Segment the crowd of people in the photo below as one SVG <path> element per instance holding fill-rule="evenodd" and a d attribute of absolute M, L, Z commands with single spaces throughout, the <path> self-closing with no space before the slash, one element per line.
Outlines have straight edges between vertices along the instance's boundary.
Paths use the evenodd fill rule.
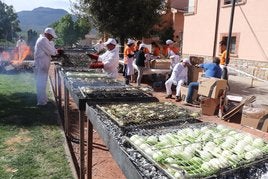
<path fill-rule="evenodd" d="M 123 73 L 126 85 L 136 82 L 138 87 L 140 86 L 144 70 L 149 60 L 153 58 L 158 58 L 165 57 L 170 59 L 170 70 L 171 70 L 169 78 L 165 81 L 166 93 L 166 98 L 172 98 L 172 85 L 176 86 L 175 102 L 181 101 L 181 86 L 188 85 L 188 94 L 186 98 L 186 103 L 193 103 L 192 98 L 194 90 L 198 88 L 200 82 L 191 82 L 188 84 L 188 67 L 192 65 L 188 57 L 180 60 L 179 49 L 174 46 L 175 42 L 170 39 L 166 40 L 164 48 L 155 42 L 152 42 L 151 51 L 148 48 L 144 43 L 138 40 L 128 39 L 125 47 L 123 53 L 124 62 Z M 48 100 L 46 92 L 47 81 L 51 58 L 53 56 L 61 55 L 64 53 L 62 49 L 56 49 L 53 41 L 57 36 L 53 28 L 46 28 L 37 40 L 35 45 L 34 54 L 34 64 L 36 77 L 37 101 L 37 106 L 45 106 Z M 97 53 L 95 54 L 91 53 L 87 55 L 94 61 L 89 64 L 89 68 L 101 68 L 107 76 L 115 79 L 118 78 L 119 54 L 119 50 L 117 47 L 117 41 L 112 38 L 108 38 L 106 42 L 99 41 L 99 43 L 95 45 L 98 49 L 98 52 L 103 51 L 103 53 Z M 207 63 L 199 64 L 198 67 L 203 69 L 206 77 L 210 77 L 221 78 L 222 74 L 222 69 L 225 65 L 226 53 L 226 42 L 222 41 L 220 43 L 220 47 L 222 54 L 220 58 L 214 58 L 212 63 Z M 134 79 L 134 63 L 137 67 L 137 72 L 138 74 L 136 79 Z"/>

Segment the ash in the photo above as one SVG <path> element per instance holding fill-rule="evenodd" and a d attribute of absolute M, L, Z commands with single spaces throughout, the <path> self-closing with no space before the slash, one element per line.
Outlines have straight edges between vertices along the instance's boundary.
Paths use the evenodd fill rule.
<path fill-rule="evenodd" d="M 33 65 L 33 61 L 24 61 L 21 63 L 17 64 L 13 64 L 9 61 L 0 61 L 0 73 L 9 74 L 14 74 L 22 72 L 28 72 L 33 73 L 34 69 L 33 71 L 34 66 Z"/>
<path fill-rule="evenodd" d="M 130 160 L 132 161 L 139 172 L 145 179 L 166 179 L 168 178 L 163 172 L 158 169 L 141 154 L 138 152 L 132 147 L 125 144 L 124 137 L 123 137 L 125 132 L 113 122 L 110 120 L 108 116 L 104 115 L 100 115 L 101 111 L 97 109 L 95 109 L 97 113 L 97 116 L 98 120 L 102 121 L 103 124 L 110 135 L 111 136 L 118 142 L 118 144 L 127 154 Z"/>

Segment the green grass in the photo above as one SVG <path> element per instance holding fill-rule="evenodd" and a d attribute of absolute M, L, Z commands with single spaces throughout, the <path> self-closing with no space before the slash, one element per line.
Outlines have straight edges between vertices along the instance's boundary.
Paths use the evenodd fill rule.
<path fill-rule="evenodd" d="M 67 160 L 63 145 L 64 139 L 56 119 L 57 119 L 56 107 L 53 104 L 46 108 L 40 108 L 36 107 L 36 100 L 34 74 L 30 73 L 19 73 L 15 74 L 0 74 L 0 179 L 18 178 L 20 179 L 43 178 L 64 179 L 73 178 L 71 170 Z"/>

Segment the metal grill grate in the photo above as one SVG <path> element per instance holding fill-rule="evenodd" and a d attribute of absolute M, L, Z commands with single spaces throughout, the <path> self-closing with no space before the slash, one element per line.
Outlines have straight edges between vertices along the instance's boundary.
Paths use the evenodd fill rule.
<path fill-rule="evenodd" d="M 126 140 L 147 158 L 156 165 L 159 169 L 163 170 L 166 174 L 172 178 L 185 177 L 209 177 L 216 176 L 220 174 L 233 172 L 247 166 L 263 161 L 268 162 L 268 147 L 267 142 L 260 138 L 257 138 L 249 134 L 220 125 L 208 123 L 200 123 L 196 124 L 189 124 L 180 126 L 154 129 L 150 130 L 142 130 L 132 131 L 127 134 Z"/>
<path fill-rule="evenodd" d="M 186 122 L 193 123 L 199 121 L 194 118 L 198 116 L 198 114 L 194 113 L 184 108 L 179 107 L 171 103 L 167 102 L 153 102 L 151 103 L 130 103 L 112 104 L 97 106 L 100 110 L 106 114 L 115 122 L 122 127 L 132 128 L 147 127 L 152 127 L 156 125 L 161 126 L 170 123 L 169 125 L 177 123 L 177 124 Z"/>

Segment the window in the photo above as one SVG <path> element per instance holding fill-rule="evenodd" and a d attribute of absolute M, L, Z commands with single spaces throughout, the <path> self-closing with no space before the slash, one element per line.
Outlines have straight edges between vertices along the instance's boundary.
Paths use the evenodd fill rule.
<path fill-rule="evenodd" d="M 224 6 L 229 5 L 231 5 L 233 0 L 223 0 L 223 4 Z M 245 3 L 245 0 L 235 0 L 236 2 L 236 4 L 240 4 Z"/>
<path fill-rule="evenodd" d="M 198 0 L 188 0 L 188 4 L 184 9 L 183 7 L 183 11 L 186 13 L 183 15 L 194 15 L 196 13 L 197 9 L 196 4 L 198 3 L 196 1 Z"/>
<path fill-rule="evenodd" d="M 233 33 L 231 38 L 230 47 L 230 56 L 236 57 L 238 56 L 238 52 L 239 42 L 240 34 L 238 33 Z M 221 38 L 219 39 L 226 41 L 227 43 L 228 36 L 227 32 L 226 34 L 221 34 Z"/>

